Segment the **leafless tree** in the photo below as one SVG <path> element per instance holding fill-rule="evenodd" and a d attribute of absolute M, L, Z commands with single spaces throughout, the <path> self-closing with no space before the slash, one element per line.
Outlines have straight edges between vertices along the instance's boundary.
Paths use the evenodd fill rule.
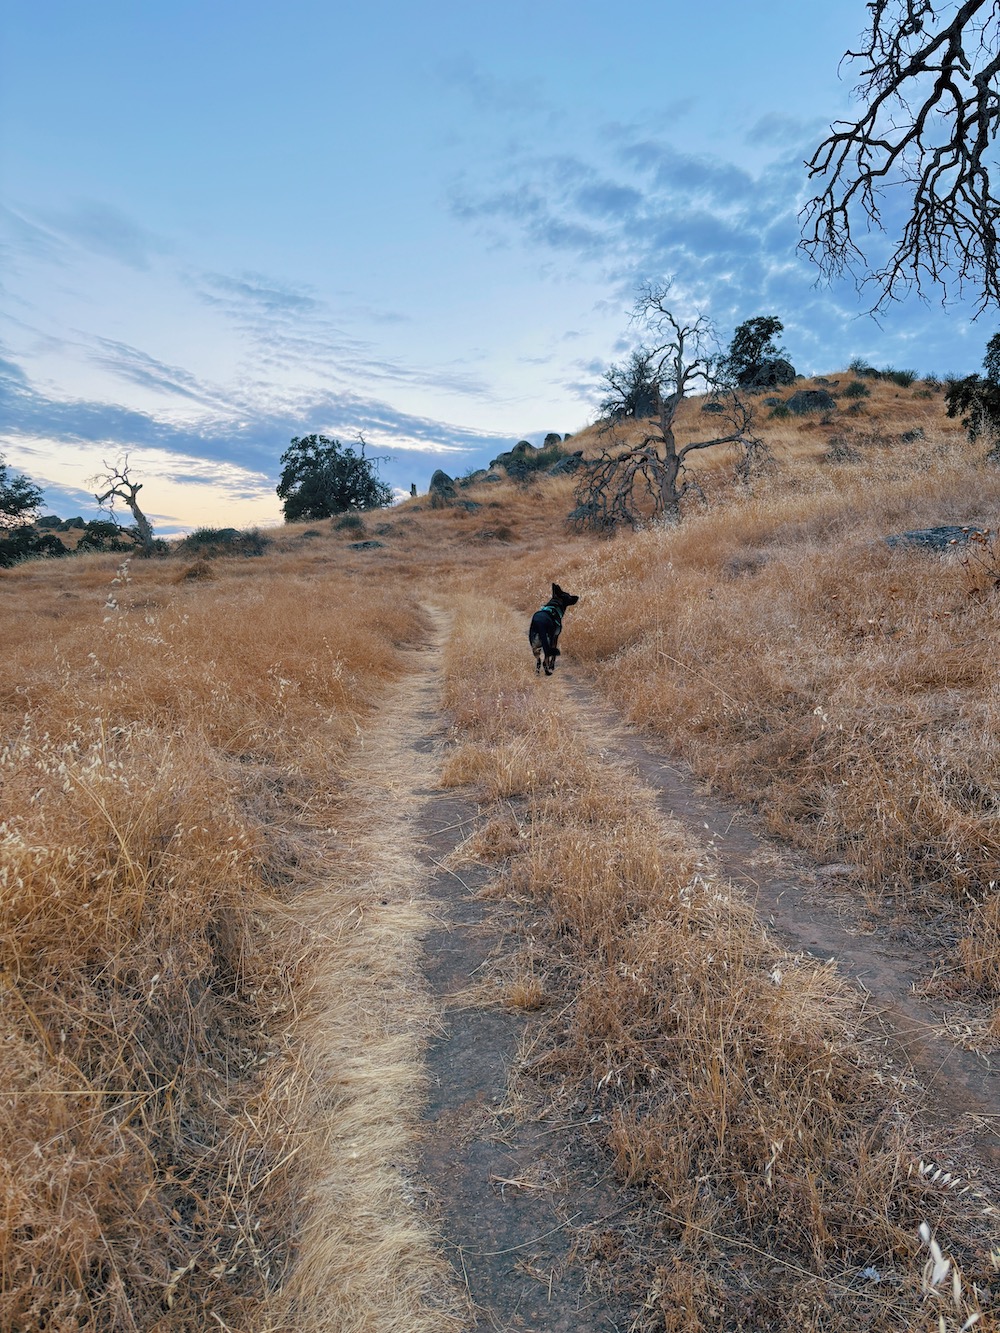
<path fill-rule="evenodd" d="M 860 50 L 846 52 L 845 59 L 862 62 L 856 92 L 862 105 L 857 121 L 838 121 L 807 163 L 809 179 L 822 187 L 803 209 L 803 247 L 828 277 L 859 268 L 875 291 L 874 311 L 912 290 L 937 289 L 943 296 L 969 288 L 978 295 L 977 313 L 999 302 L 998 227 L 1000 204 L 991 178 L 1000 113 L 1000 2 L 989 0 L 870 0 L 871 21 Z M 884 231 L 882 216 L 894 196 L 910 205 L 900 236 L 891 238 L 892 252 L 884 262 L 869 265 L 859 243 L 858 232 Z"/>
<path fill-rule="evenodd" d="M 132 481 L 127 453 L 121 462 L 111 465 L 105 460 L 103 464 L 105 471 L 93 479 L 105 490 L 95 496 L 99 505 L 106 506 L 113 512 L 115 499 L 123 501 L 131 512 L 135 523 L 137 542 L 143 555 L 148 556 L 154 553 L 155 543 L 152 525 L 138 504 L 137 496 L 144 483 Z"/>
<path fill-rule="evenodd" d="M 674 521 L 680 518 L 682 500 L 691 493 L 702 494 L 695 478 L 688 473 L 686 460 L 694 452 L 729 446 L 737 453 L 737 475 L 747 480 L 771 459 L 765 443 L 753 433 L 752 407 L 736 391 L 719 389 L 717 373 L 718 357 L 712 349 L 713 333 L 709 320 L 701 316 L 688 324 L 677 318 L 667 306 L 668 288 L 648 286 L 642 290 L 632 318 L 643 324 L 652 341 L 641 348 L 637 361 L 642 365 L 651 398 L 647 432 L 638 443 L 624 444 L 619 437 L 579 474 L 572 520 L 579 525 L 605 531 L 651 519 Z M 716 419 L 725 428 L 712 438 L 679 444 L 675 432 L 676 416 L 685 398 L 697 390 L 712 393 Z M 612 433 L 631 412 L 617 412 L 611 397 L 603 405 L 607 427 Z M 622 394 L 630 391 L 627 380 L 622 383 Z M 609 375 L 606 381 L 614 388 L 617 380 Z"/>

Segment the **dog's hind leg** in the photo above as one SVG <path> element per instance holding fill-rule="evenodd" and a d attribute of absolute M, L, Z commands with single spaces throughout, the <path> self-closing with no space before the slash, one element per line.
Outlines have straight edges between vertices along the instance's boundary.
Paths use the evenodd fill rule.
<path fill-rule="evenodd" d="M 541 643 L 533 636 L 530 640 L 530 645 L 536 661 L 536 673 L 540 672 L 542 665 L 542 653 L 543 651 Z"/>

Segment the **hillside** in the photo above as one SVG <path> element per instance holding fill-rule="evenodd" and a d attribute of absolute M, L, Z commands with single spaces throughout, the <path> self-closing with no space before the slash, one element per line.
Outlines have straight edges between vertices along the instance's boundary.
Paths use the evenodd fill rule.
<path fill-rule="evenodd" d="M 1000 1040 L 999 470 L 945 413 L 939 386 L 841 373 L 779 391 L 756 417 L 775 467 L 748 485 L 735 483 L 729 456 L 697 455 L 704 504 L 691 502 L 682 523 L 598 536 L 569 526 L 574 477 L 471 481 L 438 508 L 424 495 L 358 520 L 286 526 L 263 541 L 196 546 L 150 562 L 100 552 L 0 569 L 0 764 L 5 1041 L 1 1132 L 7 1199 L 0 1328 L 440 1331 L 467 1328 L 895 1330 L 999 1326 L 997 1080 L 988 1063 Z M 537 677 L 525 630 L 555 580 L 574 593 L 554 678 Z M 796 391 L 826 388 L 835 405 L 797 417 L 781 405 Z M 905 533 L 947 526 L 984 532 L 936 550 Z M 697 399 L 684 406 L 682 441 L 712 428 Z M 590 459 L 611 443 L 595 426 L 571 440 Z"/>

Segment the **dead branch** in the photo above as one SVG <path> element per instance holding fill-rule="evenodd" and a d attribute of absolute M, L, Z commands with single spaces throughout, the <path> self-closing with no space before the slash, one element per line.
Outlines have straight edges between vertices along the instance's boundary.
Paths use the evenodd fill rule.
<path fill-rule="evenodd" d="M 608 447 L 579 474 L 572 523 L 604 532 L 650 520 L 675 521 L 680 518 L 682 502 L 693 493 L 705 498 L 684 460 L 694 452 L 727 446 L 737 451 L 737 477 L 746 482 L 766 468 L 771 456 L 764 442 L 753 433 L 753 406 L 735 390 L 724 391 L 718 387 L 718 357 L 709 350 L 714 336 L 710 322 L 702 316 L 687 324 L 676 318 L 666 305 L 667 289 L 643 287 L 632 318 L 640 320 L 657 341 L 642 347 L 641 356 L 632 358 L 645 377 L 642 384 L 651 401 L 653 426 L 639 444 L 624 448 Z M 673 428 L 679 407 L 693 387 L 711 389 L 729 429 L 711 438 L 678 446 Z M 616 414 L 612 400 L 607 429 L 611 429 L 632 411 Z M 634 382 L 625 377 L 622 393 L 633 392 Z M 608 375 L 608 383 L 614 387 L 616 381 Z"/>
<path fill-rule="evenodd" d="M 914 289 L 921 294 L 935 286 L 946 296 L 951 282 L 960 294 L 967 286 L 978 291 L 977 313 L 1000 300 L 997 226 L 1000 206 L 990 174 L 1000 115 L 1000 3 L 996 0 L 966 0 L 954 7 L 936 0 L 870 0 L 871 25 L 861 50 L 846 52 L 846 59 L 862 62 L 857 92 L 864 106 L 856 122 L 837 121 L 806 164 L 810 179 L 823 183 L 821 191 L 804 207 L 802 248 L 828 277 L 861 270 L 861 285 L 873 284 L 876 295 L 873 312 Z M 909 195 L 911 208 L 887 262 L 870 268 L 855 234 L 859 222 L 884 232 L 881 214 L 890 189 Z"/>
<path fill-rule="evenodd" d="M 137 496 L 144 483 L 133 481 L 130 475 L 127 453 L 119 464 L 109 465 L 105 459 L 103 463 L 105 472 L 93 480 L 105 485 L 104 493 L 95 495 L 98 505 L 106 506 L 113 513 L 115 499 L 123 501 L 129 509 L 135 522 L 139 547 L 144 555 L 151 555 L 155 546 L 153 527 L 138 504 Z"/>

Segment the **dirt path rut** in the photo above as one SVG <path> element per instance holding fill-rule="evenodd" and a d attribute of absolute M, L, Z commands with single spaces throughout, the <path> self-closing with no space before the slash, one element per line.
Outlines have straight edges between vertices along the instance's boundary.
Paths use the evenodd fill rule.
<path fill-rule="evenodd" d="M 609 758 L 629 765 L 654 792 L 662 813 L 680 820 L 705 848 L 718 873 L 745 892 L 759 914 L 789 950 L 836 962 L 838 970 L 871 998 L 870 1010 L 880 1018 L 885 1060 L 915 1073 L 922 1090 L 922 1110 L 941 1142 L 943 1133 L 953 1136 L 954 1147 L 970 1151 L 994 1171 L 1000 1168 L 1000 1070 L 983 1056 L 964 1048 L 945 1034 L 946 1023 L 913 990 L 928 973 L 927 947 L 906 941 L 890 924 L 872 921 L 856 897 L 824 878 L 824 869 L 804 855 L 755 830 L 747 812 L 706 792 L 687 766 L 629 728 L 599 700 L 582 672 L 571 667 L 562 676 L 578 718 L 587 718 L 587 730 Z"/>
<path fill-rule="evenodd" d="M 427 674 L 411 724 L 411 747 L 428 758 L 414 852 L 427 870 L 426 892 L 434 905 L 439 924 L 425 937 L 425 974 L 443 1021 L 425 1056 L 429 1080 L 419 1173 L 436 1233 L 469 1300 L 469 1330 L 531 1330 L 535 1333 L 602 1333 L 628 1327 L 628 1310 L 591 1286 L 585 1258 L 586 1239 L 621 1208 L 621 1197 L 610 1181 L 607 1164 L 581 1144 L 572 1128 L 552 1124 L 543 1107 L 511 1102 L 509 1076 L 530 1024 L 530 1017 L 499 1002 L 500 979 L 491 964 L 503 941 L 502 908 L 484 897 L 494 873 L 480 864 L 450 870 L 444 862 L 475 825 L 481 813 L 468 795 L 436 786 L 445 727 L 439 702 L 439 645 L 427 652 Z"/>

